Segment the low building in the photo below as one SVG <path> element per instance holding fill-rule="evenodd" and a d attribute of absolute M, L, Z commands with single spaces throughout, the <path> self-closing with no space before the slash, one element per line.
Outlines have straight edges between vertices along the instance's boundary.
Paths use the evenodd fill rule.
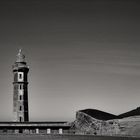
<path fill-rule="evenodd" d="M 72 133 L 72 131 L 70 131 L 70 129 L 71 125 L 69 123 L 65 122 L 0 122 L 0 134 L 13 134 L 17 133 L 32 134 L 65 134 Z"/>

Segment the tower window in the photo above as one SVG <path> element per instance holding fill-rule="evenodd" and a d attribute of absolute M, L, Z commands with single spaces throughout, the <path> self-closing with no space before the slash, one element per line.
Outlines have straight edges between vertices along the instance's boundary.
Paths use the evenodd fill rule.
<path fill-rule="evenodd" d="M 20 100 L 22 100 L 22 95 L 18 96 L 20 97 Z"/>
<path fill-rule="evenodd" d="M 19 79 L 22 79 L 22 74 L 19 74 Z"/>
<path fill-rule="evenodd" d="M 22 88 L 23 90 L 23 85 L 21 83 L 19 86 L 20 91 Z"/>
<path fill-rule="evenodd" d="M 22 121 L 22 117 L 20 117 L 20 123 Z"/>
<path fill-rule="evenodd" d="M 20 106 L 19 108 L 20 112 L 22 110 L 22 106 Z"/>
<path fill-rule="evenodd" d="M 23 72 L 18 72 L 18 81 L 23 81 Z"/>
<path fill-rule="evenodd" d="M 19 85 L 20 89 L 22 88 L 21 85 Z"/>

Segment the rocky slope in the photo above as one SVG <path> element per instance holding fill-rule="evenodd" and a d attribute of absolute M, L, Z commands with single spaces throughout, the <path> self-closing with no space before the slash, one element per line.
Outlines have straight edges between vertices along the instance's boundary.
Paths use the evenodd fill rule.
<path fill-rule="evenodd" d="M 86 134 L 103 135 L 115 135 L 140 136 L 140 119 L 139 112 L 137 109 L 133 112 L 130 111 L 130 115 L 131 114 L 129 117 L 129 113 L 124 114 L 128 117 L 123 117 L 119 115 L 118 116 L 104 112 L 97 110 L 93 110 L 90 109 L 86 110 L 82 110 L 77 112 L 76 115 L 76 119 L 74 123 L 73 127 L 76 131 L 77 134 Z M 136 111 L 137 113 L 134 112 Z M 132 114 L 134 113 L 135 115 Z M 120 118 L 121 117 L 123 118 Z"/>

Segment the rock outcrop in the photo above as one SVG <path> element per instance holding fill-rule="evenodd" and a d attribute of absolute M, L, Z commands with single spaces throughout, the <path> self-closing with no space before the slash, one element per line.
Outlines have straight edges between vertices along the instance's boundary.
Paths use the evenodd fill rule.
<path fill-rule="evenodd" d="M 118 115 L 118 116 L 104 112 L 97 110 L 88 109 L 86 110 L 82 110 L 77 112 L 76 115 L 76 119 L 73 126 L 77 134 L 85 134 L 102 135 L 108 135 L 112 136 L 116 135 L 129 136 L 140 136 L 140 117 L 139 112 L 137 109 L 123 114 L 123 115 Z M 121 117 L 124 115 L 128 117 Z M 131 114 L 131 116 L 128 115 Z M 134 114 L 136 115 L 133 115 Z"/>

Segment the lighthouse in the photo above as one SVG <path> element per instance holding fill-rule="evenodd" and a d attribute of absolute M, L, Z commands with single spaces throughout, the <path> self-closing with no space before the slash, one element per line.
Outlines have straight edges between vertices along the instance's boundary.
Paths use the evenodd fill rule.
<path fill-rule="evenodd" d="M 20 49 L 17 55 L 17 57 L 15 62 L 13 66 L 13 77 L 14 75 L 13 82 L 13 109 L 14 121 L 17 122 L 28 122 L 29 120 L 28 103 L 28 76 L 29 68 L 25 60 L 25 56 L 22 51 L 21 49 Z"/>

